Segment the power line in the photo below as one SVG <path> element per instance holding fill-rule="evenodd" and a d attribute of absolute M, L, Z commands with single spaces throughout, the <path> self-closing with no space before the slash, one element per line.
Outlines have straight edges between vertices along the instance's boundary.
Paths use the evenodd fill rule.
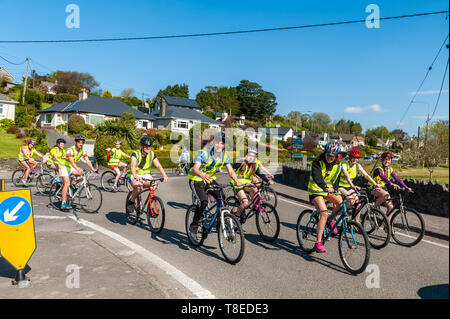
<path fill-rule="evenodd" d="M 445 80 L 449 65 L 449 61 L 448 59 L 447 64 L 444 73 L 443 79 L 442 80 L 440 89 L 436 103 L 435 107 L 431 116 L 430 121 L 432 120 L 435 114 L 437 107 L 439 103 L 443 87 Z"/>
<path fill-rule="evenodd" d="M 417 95 L 420 91 L 432 68 L 444 46 L 446 42 L 449 37 L 449 35 L 448 33 L 444 41 L 439 49 L 430 66 L 429 66 L 424 78 L 423 79 L 415 93 L 413 97 L 409 103 L 402 117 L 398 123 L 397 126 L 398 129 L 400 125 L 400 124 L 406 116 L 411 106 Z"/>
<path fill-rule="evenodd" d="M 13 65 L 21 65 L 25 63 L 26 61 L 27 63 L 27 59 L 26 58 L 23 62 L 19 63 L 15 63 L 8 60 L 2 56 L 0 56 L 0 58 L 7 62 L 8 63 L 12 64 Z"/>
<path fill-rule="evenodd" d="M 322 27 L 339 25 L 361 23 L 366 22 L 365 18 L 360 20 L 355 20 L 335 22 L 316 24 L 282 27 L 266 28 L 260 29 L 216 32 L 189 34 L 171 35 L 155 36 L 133 37 L 113 38 L 91 39 L 73 39 L 51 40 L 0 40 L 0 43 L 14 43 L 18 44 L 35 43 L 68 43 L 91 42 L 103 42 L 120 41 L 143 40 L 168 39 L 179 38 L 204 37 L 211 36 L 229 35 L 250 33 L 278 31 L 287 30 L 302 29 Z M 450 12 L 447 10 L 445 11 L 440 11 L 396 16 L 373 19 L 373 21 L 391 20 L 441 14 Z"/>

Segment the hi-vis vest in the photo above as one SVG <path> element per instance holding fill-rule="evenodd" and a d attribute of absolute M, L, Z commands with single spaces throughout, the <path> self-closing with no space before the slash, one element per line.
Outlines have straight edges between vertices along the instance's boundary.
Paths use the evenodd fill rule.
<path fill-rule="evenodd" d="M 151 167 L 155 156 L 153 151 L 150 151 L 150 153 L 148 153 L 146 157 L 144 166 L 141 168 L 138 166 L 141 164 L 142 158 L 142 151 L 139 149 L 133 153 L 132 157 L 134 156 L 136 159 L 136 171 L 137 175 L 146 175 L 151 173 Z M 132 176 L 131 167 L 131 165 L 127 172 L 127 176 L 130 177 Z"/>
<path fill-rule="evenodd" d="M 319 162 L 322 172 L 322 177 L 323 177 L 326 184 L 327 184 L 327 188 L 333 188 L 333 186 L 339 177 L 341 172 L 341 164 L 339 164 L 333 165 L 332 170 L 329 172 L 326 171 L 326 164 L 322 161 Z M 315 183 L 313 178 L 312 175 L 312 169 L 308 185 L 308 195 L 315 195 L 326 196 L 329 194 L 323 190 L 320 186 Z"/>
<path fill-rule="evenodd" d="M 72 166 L 67 156 L 68 151 L 71 150 L 73 155 L 74 162 L 77 163 L 78 163 L 81 158 L 84 154 L 85 153 L 83 148 L 82 147 L 78 153 L 75 146 L 76 145 L 74 145 L 65 150 L 64 156 L 62 156 L 59 162 L 59 168 L 61 169 L 65 169 L 69 171 L 72 169 Z"/>
<path fill-rule="evenodd" d="M 51 149 L 49 153 L 50 155 L 46 163 L 49 165 L 56 164 L 57 166 L 59 162 L 65 154 L 65 150 L 60 148 L 56 146 L 55 147 Z M 54 160 L 54 156 L 55 154 L 58 160 L 59 161 L 56 161 Z"/>
<path fill-rule="evenodd" d="M 201 149 L 198 154 L 202 153 L 203 152 L 206 156 L 206 162 L 201 165 L 200 170 L 202 172 L 206 174 L 211 176 L 213 180 L 217 179 L 215 175 L 217 171 L 223 167 L 226 160 L 226 155 L 225 151 L 222 151 L 222 153 L 217 161 L 213 166 L 213 160 L 211 154 L 211 149 Z M 188 173 L 188 178 L 193 181 L 202 181 L 202 178 L 193 173 L 193 167 L 191 167 Z M 220 157 L 221 156 L 222 156 L 221 160 Z"/>
<path fill-rule="evenodd" d="M 383 181 L 379 175 L 375 176 L 376 171 L 378 168 L 382 170 L 382 171 L 384 175 L 384 168 L 381 162 L 377 165 L 376 165 L 373 171 L 372 176 L 373 180 L 377 183 L 383 188 L 384 187 L 386 183 Z M 393 171 L 393 170 L 389 165 L 388 170 L 387 179 L 389 180 L 391 179 L 391 175 Z M 375 186 L 369 182 L 369 186 L 372 188 Z"/>
<path fill-rule="evenodd" d="M 24 161 L 28 160 L 26 156 L 24 155 L 23 150 L 25 147 L 25 154 L 30 157 L 32 157 L 34 153 L 35 150 L 34 147 L 30 150 L 28 146 L 28 145 L 21 147 L 20 152 L 19 150 L 18 160 L 20 161 Z"/>
<path fill-rule="evenodd" d="M 353 167 L 353 168 L 350 167 L 350 163 L 351 162 L 347 161 L 343 163 L 342 164 L 343 167 L 345 164 L 346 169 L 351 181 L 352 181 L 357 177 L 361 170 L 361 167 L 359 163 L 356 163 Z M 339 186 L 342 187 L 346 188 L 350 188 L 351 186 L 348 182 L 346 178 L 344 173 L 342 172 L 340 177 Z"/>
<path fill-rule="evenodd" d="M 120 158 L 121 160 L 122 156 L 124 153 L 122 150 L 115 148 L 110 151 L 110 158 L 108 162 L 109 167 L 110 166 L 114 165 L 118 165 L 120 162 Z"/>
<path fill-rule="evenodd" d="M 254 169 L 252 169 L 252 165 L 248 163 L 243 165 L 236 170 L 236 174 L 240 183 L 244 185 L 251 183 L 256 171 L 258 170 L 260 163 L 260 162 L 257 158 L 255 161 L 255 165 Z M 236 182 L 232 179 L 229 181 L 234 184 Z"/>

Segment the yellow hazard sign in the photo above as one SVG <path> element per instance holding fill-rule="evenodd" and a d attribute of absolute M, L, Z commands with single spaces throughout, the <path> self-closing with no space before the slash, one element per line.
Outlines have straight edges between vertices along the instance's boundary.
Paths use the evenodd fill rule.
<path fill-rule="evenodd" d="M 27 190 L 21 190 L 4 192 L 0 192 L 0 256 L 5 259 L 13 266 L 17 269 L 23 269 L 32 255 L 36 248 L 36 243 L 31 196 L 31 192 L 28 188 Z"/>

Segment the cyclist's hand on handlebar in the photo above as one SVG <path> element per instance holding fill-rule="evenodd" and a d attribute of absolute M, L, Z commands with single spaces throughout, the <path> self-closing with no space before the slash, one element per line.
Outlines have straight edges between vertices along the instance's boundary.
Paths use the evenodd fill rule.
<path fill-rule="evenodd" d="M 411 188 L 407 188 L 408 192 L 413 193 L 414 193 L 412 189 Z"/>
<path fill-rule="evenodd" d="M 326 188 L 326 191 L 330 194 L 334 194 L 335 192 L 334 188 Z"/>
<path fill-rule="evenodd" d="M 168 177 L 166 176 L 163 177 L 163 181 L 164 183 L 168 182 Z"/>
<path fill-rule="evenodd" d="M 361 190 L 361 187 L 357 186 L 354 186 L 353 189 L 358 191 Z"/>
<path fill-rule="evenodd" d="M 212 182 L 212 178 L 211 176 L 206 174 L 202 174 L 201 179 L 202 177 L 203 182 L 206 184 L 208 184 Z"/>
<path fill-rule="evenodd" d="M 396 184 L 392 184 L 392 185 L 394 189 L 395 190 L 399 190 L 400 188 L 400 186 Z"/>

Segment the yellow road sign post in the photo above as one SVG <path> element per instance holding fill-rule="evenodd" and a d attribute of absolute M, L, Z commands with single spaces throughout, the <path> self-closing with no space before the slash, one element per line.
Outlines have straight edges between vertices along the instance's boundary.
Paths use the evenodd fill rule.
<path fill-rule="evenodd" d="M 0 256 L 9 262 L 16 270 L 16 277 L 12 283 L 24 287 L 29 285 L 29 281 L 25 276 L 24 270 L 29 260 L 36 248 L 36 241 L 31 196 L 31 192 L 28 188 L 27 190 L 21 190 L 4 192 L 0 192 Z"/>

